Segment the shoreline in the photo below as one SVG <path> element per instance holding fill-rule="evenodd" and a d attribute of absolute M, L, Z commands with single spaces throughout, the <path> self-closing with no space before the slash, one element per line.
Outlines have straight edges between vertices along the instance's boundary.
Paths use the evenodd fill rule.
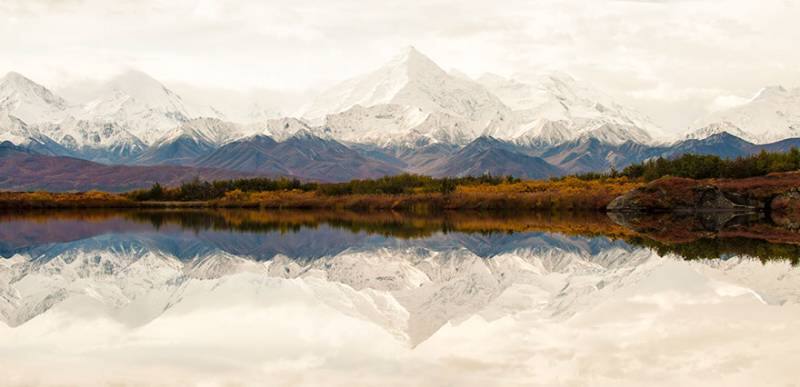
<path fill-rule="evenodd" d="M 529 181 L 495 185 L 470 185 L 458 186 L 450 193 L 430 192 L 419 192 L 392 194 L 330 194 L 314 191 L 288 190 L 243 192 L 239 190 L 228 192 L 221 198 L 203 201 L 134 200 L 131 195 L 100 192 L 70 193 L 58 193 L 36 192 L 29 193 L 11 192 L 0 192 L 0 209 L 114 208 L 219 208 L 341 210 L 365 211 L 388 210 L 423 212 L 458 210 L 501 211 L 581 211 L 604 212 L 607 205 L 617 197 L 644 184 L 630 181 L 587 181 L 576 179 L 567 179 L 560 181 Z"/>
<path fill-rule="evenodd" d="M 455 187 L 452 192 L 366 193 L 331 194 L 318 191 L 307 191 L 292 189 L 269 191 L 229 191 L 217 198 L 209 200 L 136 200 L 135 194 L 116 194 L 96 191 L 77 193 L 21 192 L 0 192 L 0 209 L 7 210 L 110 208 L 115 209 L 219 209 L 308 210 L 388 211 L 427 213 L 442 211 L 498 211 L 549 212 L 558 211 L 656 213 L 683 212 L 687 213 L 716 212 L 747 213 L 754 212 L 788 214 L 791 218 L 800 217 L 800 172 L 788 172 L 741 179 L 696 179 L 665 177 L 648 183 L 625 180 L 582 180 L 574 178 L 552 181 L 527 181 L 489 185 L 464 185 Z"/>

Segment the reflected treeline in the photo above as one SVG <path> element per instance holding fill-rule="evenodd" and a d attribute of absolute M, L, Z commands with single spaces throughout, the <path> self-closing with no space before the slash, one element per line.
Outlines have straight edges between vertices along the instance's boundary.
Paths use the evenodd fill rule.
<path fill-rule="evenodd" d="M 800 263 L 800 245 L 781 243 L 775 243 L 765 240 L 748 238 L 732 237 L 702 238 L 689 242 L 673 244 L 667 244 L 643 237 L 638 237 L 628 240 L 629 243 L 654 249 L 660 255 L 675 254 L 687 259 L 713 259 L 737 256 L 746 256 L 757 258 L 763 262 L 774 260 L 789 260 L 794 267 Z"/>
<path fill-rule="evenodd" d="M 628 243 L 653 249 L 661 255 L 675 254 L 687 259 L 714 259 L 735 256 L 747 256 L 760 259 L 763 263 L 770 260 L 788 260 L 794 265 L 800 264 L 800 232 L 773 223 L 762 213 L 711 212 L 698 213 L 667 213 L 659 214 L 613 213 L 609 215 L 616 223 L 636 232 L 638 236 L 626 238 Z"/>
<path fill-rule="evenodd" d="M 503 233 L 542 232 L 560 233 L 579 236 L 606 236 L 620 238 L 630 234 L 625 228 L 616 224 L 603 214 L 595 213 L 525 213 L 518 214 L 491 212 L 445 212 L 423 215 L 393 212 L 303 211 L 208 210 L 142 210 L 117 213 L 127 219 L 139 222 L 148 222 L 156 229 L 172 226 L 198 231 L 206 230 L 244 232 L 297 232 L 303 229 L 315 229 L 322 225 L 355 233 L 365 233 L 403 239 L 427 238 L 435 234 L 452 232 L 488 234 Z"/>
<path fill-rule="evenodd" d="M 604 237 L 614 240 L 622 240 L 632 245 L 654 249 L 661 255 L 674 254 L 690 259 L 711 259 L 730 256 L 750 256 L 765 261 L 777 259 L 790 261 L 796 265 L 800 259 L 800 232 L 773 224 L 760 215 L 750 214 L 711 213 L 686 215 L 672 214 L 649 215 L 639 214 L 561 213 L 444 212 L 424 215 L 392 212 L 304 211 L 198 210 L 117 210 L 10 212 L 0 213 L 0 224 L 5 226 L 0 232 L 0 247 L 10 251 L 33 245 L 83 239 L 106 233 L 182 230 L 261 234 L 266 233 L 295 233 L 317 229 L 323 226 L 349 233 L 373 235 L 406 240 L 428 238 L 441 233 L 460 233 L 488 235 L 502 233 L 550 233 L 581 237 Z"/>

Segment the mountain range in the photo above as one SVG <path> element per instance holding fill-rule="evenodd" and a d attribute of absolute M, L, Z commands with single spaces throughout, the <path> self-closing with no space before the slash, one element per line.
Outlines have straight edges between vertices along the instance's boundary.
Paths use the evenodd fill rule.
<path fill-rule="evenodd" d="M 197 177 L 209 181 L 224 179 L 253 177 L 262 175 L 249 172 L 170 165 L 148 166 L 106 165 L 72 157 L 43 155 L 7 142 L 0 143 L 0 188 L 18 191 L 46 190 L 51 191 L 76 191 L 99 190 L 119 192 L 148 187 L 156 183 L 173 186 Z"/>
<path fill-rule="evenodd" d="M 549 72 L 530 82 L 489 74 L 473 79 L 455 71 L 447 72 L 414 48 L 409 48 L 378 69 L 333 86 L 317 94 L 293 117 L 254 118 L 254 122 L 232 122 L 218 109 L 188 101 L 145 73 L 130 70 L 93 89 L 93 97 L 82 103 L 71 102 L 18 73 L 9 73 L 0 80 L 0 142 L 7 141 L 19 149 L 0 158 L 0 167 L 9 173 L 0 189 L 16 189 L 35 186 L 10 184 L 16 178 L 39 181 L 25 176 L 28 172 L 11 168 L 23 153 L 29 162 L 54 163 L 48 158 L 63 157 L 88 161 L 70 173 L 90 179 L 99 167 L 147 166 L 139 172 L 159 168 L 213 170 L 221 177 L 246 175 L 291 176 L 309 180 L 336 181 L 383 176 L 407 172 L 439 176 L 509 174 L 524 178 L 543 178 L 577 172 L 602 171 L 661 156 L 672 157 L 685 153 L 703 153 L 735 158 L 755 151 L 789 149 L 800 140 L 800 89 L 765 88 L 745 104 L 702 118 L 687 135 L 671 135 L 644 115 L 568 75 Z M 137 186 L 151 180 L 144 177 L 125 187 Z"/>

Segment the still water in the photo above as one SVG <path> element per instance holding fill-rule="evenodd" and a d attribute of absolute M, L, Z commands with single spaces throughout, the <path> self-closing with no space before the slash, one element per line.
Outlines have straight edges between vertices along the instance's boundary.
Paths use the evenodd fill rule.
<path fill-rule="evenodd" d="M 800 232 L 754 218 L 611 218 L 601 215 L 440 214 L 430 215 L 228 211 L 68 212 L 0 213 L 0 386 L 110 385 L 191 386 L 285 385 L 290 386 L 614 386 L 639 385 L 800 386 L 800 271 L 797 267 Z"/>

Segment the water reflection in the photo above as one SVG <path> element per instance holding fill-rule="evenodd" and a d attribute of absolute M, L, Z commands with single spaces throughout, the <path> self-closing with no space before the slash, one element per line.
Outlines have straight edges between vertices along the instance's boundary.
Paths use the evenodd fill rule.
<path fill-rule="evenodd" d="M 791 356 L 799 343 L 800 289 L 796 232 L 765 222 L 761 217 L 675 216 L 609 218 L 604 215 L 446 213 L 431 217 L 388 213 L 215 211 L 83 212 L 0 214 L 0 355 L 8 385 L 55 384 L 96 385 L 263 385 L 265 379 L 276 385 L 523 385 L 718 384 L 722 385 L 783 384 L 797 380 Z"/>
<path fill-rule="evenodd" d="M 49 245 L 87 239 L 103 234 L 126 235 L 164 245 L 160 249 L 171 249 L 170 253 L 182 259 L 189 259 L 208 249 L 220 249 L 232 254 L 246 256 L 259 260 L 267 260 L 280 253 L 296 259 L 314 259 L 360 245 L 414 240 L 416 245 L 442 240 L 441 235 L 462 234 L 485 243 L 470 243 L 458 235 L 450 236 L 483 257 L 495 255 L 509 240 L 524 239 L 524 234 L 545 233 L 591 238 L 600 237 L 623 241 L 629 245 L 654 249 L 661 256 L 672 254 L 688 259 L 709 259 L 733 256 L 747 256 L 763 260 L 788 260 L 795 266 L 800 255 L 800 231 L 773 223 L 760 214 L 711 213 L 697 214 L 654 214 L 538 213 L 507 214 L 472 212 L 458 212 L 422 215 L 381 212 L 374 213 L 307 211 L 193 210 L 100 211 L 79 211 L 0 213 L 0 256 L 7 257 L 23 252 L 49 251 Z"/>

